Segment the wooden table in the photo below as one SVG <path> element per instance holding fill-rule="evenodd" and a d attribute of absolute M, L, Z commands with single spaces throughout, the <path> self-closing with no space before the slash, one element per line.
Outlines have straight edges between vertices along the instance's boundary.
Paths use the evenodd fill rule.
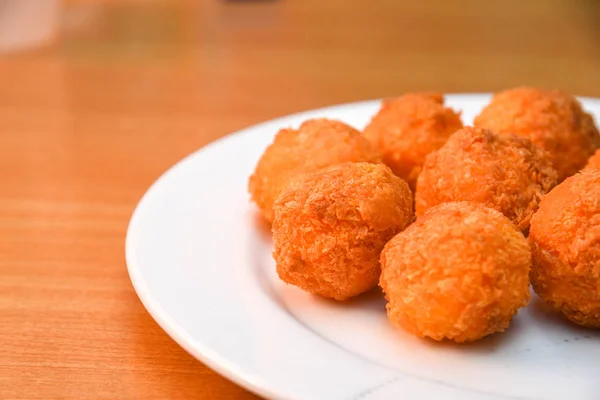
<path fill-rule="evenodd" d="M 254 397 L 216 374 L 181 350 L 151 319 L 138 300 L 129 281 L 124 260 L 124 238 L 129 217 L 143 192 L 171 164 L 199 147 L 230 132 L 279 115 L 331 104 L 394 95 L 405 91 L 433 89 L 443 91 L 490 91 L 525 83 L 566 89 L 580 95 L 600 96 L 600 5 L 594 1 L 435 1 L 431 2 L 338 0 L 266 1 L 70 1 L 63 2 L 60 34 L 50 46 L 0 55 L 0 398 L 140 399 L 193 398 L 240 399 Z"/>

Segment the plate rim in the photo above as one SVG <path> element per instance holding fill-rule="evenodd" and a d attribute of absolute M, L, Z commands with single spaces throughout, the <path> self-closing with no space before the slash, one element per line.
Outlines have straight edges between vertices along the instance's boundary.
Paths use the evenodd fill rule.
<path fill-rule="evenodd" d="M 318 108 L 305 110 L 291 114 L 283 115 L 243 128 L 214 140 L 196 149 L 177 161 L 160 174 L 147 188 L 138 201 L 128 223 L 125 239 L 125 260 L 129 278 L 136 294 L 148 313 L 165 333 L 189 354 L 216 372 L 242 387 L 258 395 L 269 398 L 282 398 L 283 394 L 248 379 L 246 374 L 241 371 L 237 371 L 237 367 L 201 343 L 197 343 L 177 322 L 173 321 L 160 305 L 152 299 L 139 270 L 134 262 L 133 249 L 133 231 L 145 202 L 153 190 L 175 170 L 192 158 L 196 157 L 204 152 L 209 152 L 214 148 L 242 135 L 246 135 L 254 129 L 259 129 L 264 125 L 275 124 L 281 121 L 296 118 L 301 118 L 306 114 L 317 112 L 326 112 L 339 108 L 350 106 L 362 106 L 379 103 L 382 99 L 371 99 L 348 103 L 341 103 Z M 193 341 L 196 346 L 190 346 Z"/>
<path fill-rule="evenodd" d="M 157 186 L 183 165 L 191 159 L 233 140 L 238 139 L 260 129 L 264 126 L 276 124 L 292 119 L 298 119 L 310 114 L 321 113 L 330 113 L 342 108 L 371 106 L 381 102 L 385 98 L 376 98 L 346 103 L 341 103 L 312 109 L 308 109 L 294 113 L 275 117 L 270 119 L 241 129 L 211 141 L 192 151 L 177 161 L 161 173 L 146 189 L 136 204 L 128 223 L 125 239 L 125 258 L 128 275 L 135 292 L 146 310 L 163 331 L 182 348 L 189 354 L 219 374 L 249 391 L 263 397 L 272 398 L 294 398 L 285 393 L 249 378 L 248 374 L 240 370 L 236 365 L 201 342 L 194 339 L 180 324 L 173 320 L 157 301 L 152 299 L 152 295 L 142 276 L 142 271 L 135 261 L 133 239 L 135 228 L 143 208 Z M 484 98 L 492 96 L 493 92 L 450 92 L 444 94 L 445 98 Z M 576 96 L 579 101 L 600 104 L 600 98 Z"/>

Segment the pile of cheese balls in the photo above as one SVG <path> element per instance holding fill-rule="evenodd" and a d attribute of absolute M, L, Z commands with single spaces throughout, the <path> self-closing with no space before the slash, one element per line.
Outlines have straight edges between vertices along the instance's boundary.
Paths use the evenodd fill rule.
<path fill-rule="evenodd" d="M 583 326 L 600 328 L 600 151 L 600 136 L 593 120 L 574 97 L 562 91 L 521 87 L 497 93 L 475 119 L 473 126 L 463 126 L 460 113 L 446 106 L 442 95 L 435 93 L 413 93 L 383 101 L 380 109 L 362 133 L 340 121 L 315 119 L 304 122 L 298 129 L 282 129 L 260 159 L 248 183 L 251 197 L 272 227 L 277 274 L 284 281 L 313 294 L 342 301 L 380 286 L 386 295 L 388 318 L 395 324 L 420 337 L 467 342 L 507 329 L 513 316 L 530 301 L 529 284 L 546 303 L 572 321 Z"/>

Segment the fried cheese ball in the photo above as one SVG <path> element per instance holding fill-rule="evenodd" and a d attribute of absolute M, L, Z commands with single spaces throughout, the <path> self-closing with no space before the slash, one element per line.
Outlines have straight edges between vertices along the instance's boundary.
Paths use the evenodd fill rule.
<path fill-rule="evenodd" d="M 335 120 L 321 119 L 313 119 L 303 123 L 298 130 L 288 129 L 282 129 L 276 136 L 273 143 L 266 149 L 259 161 L 253 174 L 249 180 L 249 191 L 253 200 L 257 205 L 267 221 L 272 222 L 273 217 L 272 210 L 274 202 L 286 185 L 300 174 L 315 171 L 322 168 L 346 162 L 365 162 L 380 163 L 381 159 L 379 154 L 363 136 L 360 132 L 346 124 Z"/>
<path fill-rule="evenodd" d="M 486 129 L 466 127 L 453 134 L 443 147 L 428 156 L 422 172 L 418 178 L 415 203 L 417 217 L 423 215 L 426 210 L 440 203 L 456 201 L 473 201 L 482 203 L 501 212 L 523 231 L 528 229 L 531 217 L 537 209 L 540 200 L 556 183 L 557 177 L 548 154 L 534 145 L 527 139 L 510 134 L 498 134 Z"/>
<path fill-rule="evenodd" d="M 513 133 L 528 138 L 536 145 L 548 151 L 551 155 L 554 166 L 558 173 L 559 182 L 583 168 L 589 158 L 600 145 L 600 137 L 592 116 L 584 111 L 581 105 L 576 98 L 569 94 L 558 90 L 546 90 L 529 87 L 519 87 L 495 94 L 490 104 L 475 118 L 474 125 L 480 127 L 491 129 L 496 131 Z"/>
<path fill-rule="evenodd" d="M 502 214 L 479 203 L 469 202 L 453 202 L 439 205 L 429 210 L 413 224 L 393 238 L 385 247 L 381 256 L 382 273 L 380 283 L 388 300 L 387 313 L 392 323 L 419 337 L 426 337 L 439 341 L 447 339 L 457 342 L 469 342 L 508 328 L 512 318 L 529 300 L 529 273 L 531 265 L 531 255 L 529 246 L 523 234 Z"/>
<path fill-rule="evenodd" d="M 600 168 L 600 150 L 599 150 L 591 157 L 590 158 L 587 163 L 586 168 Z"/>
<path fill-rule="evenodd" d="M 361 163 L 345 163 L 302 176 L 282 193 L 275 203 L 273 224 L 274 256 L 277 266 L 277 273 L 284 282 L 297 286 L 310 293 L 338 300 L 344 300 L 369 290 L 377 285 L 380 273 L 379 256 L 386 242 L 412 222 L 412 194 L 407 184 L 383 164 Z"/>
<path fill-rule="evenodd" d="M 444 106 L 444 98 L 442 94 L 436 93 L 409 93 L 400 97 L 383 101 L 381 108 L 365 129 L 363 133 L 381 153 L 385 164 L 389 166 L 396 175 L 406 180 L 410 187 L 414 190 L 417 178 L 427 155 L 442 146 L 451 134 L 463 126 L 458 112 Z"/>
<path fill-rule="evenodd" d="M 587 327 L 600 328 L 600 169 L 590 168 L 566 179 L 543 198 L 538 211 L 532 219 L 529 240 L 532 249 L 533 259 L 531 282 L 537 294 L 554 309 L 561 313 L 574 323 Z"/>

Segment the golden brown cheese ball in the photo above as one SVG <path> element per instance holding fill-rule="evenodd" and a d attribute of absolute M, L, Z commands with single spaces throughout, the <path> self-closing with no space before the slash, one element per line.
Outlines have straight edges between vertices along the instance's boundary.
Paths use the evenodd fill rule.
<path fill-rule="evenodd" d="M 380 283 L 386 295 L 388 316 L 392 323 L 419 337 L 426 337 L 436 340 L 450 339 L 456 342 L 474 341 L 487 335 L 505 330 L 520 307 L 525 306 L 529 300 L 529 273 L 531 265 L 531 255 L 529 246 L 523 234 L 502 214 L 479 203 L 467 202 L 443 203 L 431 209 L 405 230 L 394 237 L 385 247 L 381 256 L 382 273 Z"/>
<path fill-rule="evenodd" d="M 359 163 L 346 163 L 305 175 L 285 190 L 275 202 L 273 228 L 274 252 L 278 275 L 283 281 L 297 286 L 308 292 L 337 300 L 344 300 L 368 290 L 377 285 L 380 273 L 379 257 L 385 243 L 413 221 L 412 204 L 412 195 L 407 184 L 383 164 Z"/>
<path fill-rule="evenodd" d="M 599 150 L 591 157 L 590 158 L 587 163 L 586 168 L 600 168 L 600 150 Z"/>
<path fill-rule="evenodd" d="M 257 205 L 266 219 L 271 222 L 273 218 L 272 209 L 274 202 L 286 185 L 300 174 L 315 171 L 322 168 L 346 162 L 368 162 L 377 163 L 382 162 L 379 154 L 363 136 L 355 129 L 339 121 L 324 119 L 315 119 L 304 122 L 298 130 L 288 129 L 282 129 L 276 136 L 273 143 L 266 149 L 259 161 L 253 174 L 249 180 L 249 191 L 253 200 Z"/>
<path fill-rule="evenodd" d="M 536 293 L 553 308 L 575 323 L 588 327 L 600 328 L 600 169 L 590 168 L 567 179 L 543 198 L 539 210 L 532 219 L 529 240 L 532 248 L 533 262 L 531 280 Z"/>
<path fill-rule="evenodd" d="M 482 203 L 501 212 L 522 230 L 526 232 L 532 215 L 537 209 L 541 197 L 556 184 L 557 175 L 547 154 L 532 144 L 528 139 L 509 134 L 498 134 L 486 129 L 466 127 L 454 133 L 442 148 L 428 156 L 422 172 L 418 179 L 415 202 L 417 216 L 423 215 L 429 208 L 444 202 L 461 201 L 474 201 Z"/>
<path fill-rule="evenodd" d="M 589 158 L 600 145 L 600 137 L 591 115 L 585 112 L 576 98 L 562 91 L 556 90 L 546 90 L 529 87 L 520 87 L 497 93 L 493 98 L 490 104 L 476 117 L 474 122 L 475 126 L 491 129 L 500 132 L 514 133 L 528 138 L 536 145 L 548 151 L 551 155 L 555 167 L 558 173 L 559 182 L 583 168 Z"/>
<path fill-rule="evenodd" d="M 417 178 L 427 155 L 442 146 L 451 134 L 463 126 L 458 112 L 444 106 L 444 97 L 438 93 L 410 93 L 397 98 L 383 101 L 381 108 L 364 130 L 364 134 L 381 153 L 385 164 L 389 166 L 396 175 L 406 180 L 409 185 L 414 190 Z"/>

